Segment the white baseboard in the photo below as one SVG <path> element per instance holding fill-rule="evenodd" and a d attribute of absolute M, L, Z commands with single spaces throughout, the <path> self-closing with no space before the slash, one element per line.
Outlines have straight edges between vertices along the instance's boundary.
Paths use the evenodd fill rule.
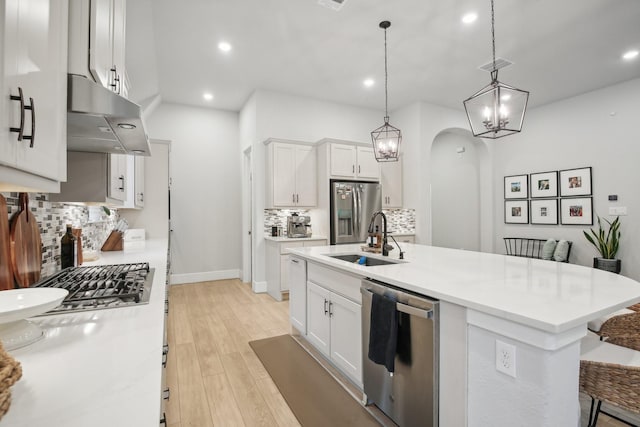
<path fill-rule="evenodd" d="M 253 281 L 252 284 L 252 288 L 253 292 L 258 293 L 266 293 L 267 291 L 267 282 L 265 281 Z"/>
<path fill-rule="evenodd" d="M 240 269 L 235 269 L 233 270 L 227 270 L 180 274 L 171 274 L 171 284 L 182 284 L 209 281 L 232 279 L 240 279 Z"/>

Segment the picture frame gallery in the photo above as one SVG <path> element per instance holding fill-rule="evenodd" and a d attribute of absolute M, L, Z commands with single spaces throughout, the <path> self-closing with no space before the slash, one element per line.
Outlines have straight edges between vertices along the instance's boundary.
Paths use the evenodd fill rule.
<path fill-rule="evenodd" d="M 539 172 L 528 174 L 504 176 L 505 217 L 504 222 L 510 224 L 555 225 L 559 223 L 563 225 L 593 225 L 592 174 L 592 167 L 584 167 L 555 171 Z"/>

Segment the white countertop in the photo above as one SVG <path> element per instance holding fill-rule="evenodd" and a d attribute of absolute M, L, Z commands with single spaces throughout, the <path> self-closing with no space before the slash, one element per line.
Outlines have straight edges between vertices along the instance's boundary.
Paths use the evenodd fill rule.
<path fill-rule="evenodd" d="M 267 240 L 275 242 L 285 242 L 306 241 L 327 240 L 327 238 L 323 236 L 319 236 L 313 235 L 312 237 L 296 238 L 291 238 L 284 236 L 276 236 L 278 237 L 270 236 L 264 236 L 265 240 Z"/>
<path fill-rule="evenodd" d="M 155 269 L 149 304 L 136 306 L 38 317 L 30 319 L 43 327 L 45 337 L 32 345 L 12 351 L 12 356 L 22 363 L 23 377 L 12 388 L 12 403 L 8 412 L 0 422 L 0 427 L 37 427 L 41 426 L 56 427 L 115 427 L 158 427 L 160 418 L 161 373 L 167 250 L 167 239 L 146 240 L 146 249 L 134 252 L 101 252 L 100 260 L 82 265 L 114 264 L 133 262 L 147 262 Z"/>
<path fill-rule="evenodd" d="M 327 266 L 385 282 L 405 289 L 549 332 L 558 333 L 585 324 L 590 320 L 640 301 L 640 283 L 626 277 L 587 267 L 564 263 L 404 243 L 405 263 L 368 267 L 331 258 L 325 254 L 361 253 L 366 257 L 383 258 L 379 255 L 360 252 L 361 244 L 296 248 L 289 249 L 291 253 Z M 397 259 L 399 255 L 397 248 L 391 252 L 389 258 Z"/>

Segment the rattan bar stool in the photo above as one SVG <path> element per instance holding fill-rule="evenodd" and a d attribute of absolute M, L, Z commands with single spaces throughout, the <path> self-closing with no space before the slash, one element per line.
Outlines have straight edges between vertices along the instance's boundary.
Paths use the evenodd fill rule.
<path fill-rule="evenodd" d="M 599 414 L 603 413 L 628 425 L 633 425 L 618 417 L 601 409 L 602 401 L 635 414 L 640 414 L 640 351 L 635 350 L 603 341 L 592 335 L 588 335 L 581 341 L 580 384 L 580 390 L 592 398 L 589 420 L 589 427 L 595 427 L 597 423 Z M 640 347 L 640 337 L 627 336 L 620 339 L 634 348 Z"/>

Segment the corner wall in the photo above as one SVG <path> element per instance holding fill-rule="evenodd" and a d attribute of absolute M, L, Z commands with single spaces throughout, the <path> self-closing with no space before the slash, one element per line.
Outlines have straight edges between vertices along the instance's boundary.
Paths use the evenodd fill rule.
<path fill-rule="evenodd" d="M 609 219 L 608 208 L 614 206 L 626 206 L 629 214 L 621 217 L 621 230 L 622 236 L 618 258 L 622 259 L 622 274 L 640 281 L 640 198 L 638 190 L 640 179 L 640 129 L 638 122 L 640 115 L 640 78 L 527 111 L 522 133 L 494 141 L 494 213 L 496 252 L 502 253 L 502 236 L 567 239 L 574 241 L 569 262 L 589 266 L 597 252 L 586 240 L 582 232 L 589 226 L 563 225 L 548 226 L 536 225 L 504 225 L 503 177 L 507 176 L 591 166 L 594 220 L 596 215 Z M 618 202 L 608 202 L 608 195 L 618 195 Z"/>

